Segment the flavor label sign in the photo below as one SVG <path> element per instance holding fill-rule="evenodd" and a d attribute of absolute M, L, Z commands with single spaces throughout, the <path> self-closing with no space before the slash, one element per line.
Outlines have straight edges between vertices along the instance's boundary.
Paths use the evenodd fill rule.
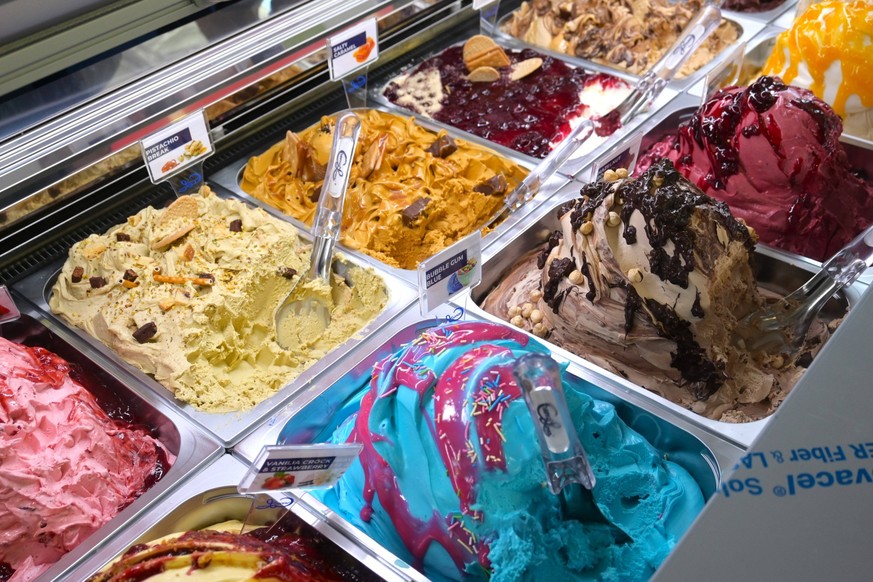
<path fill-rule="evenodd" d="M 16 306 L 8 290 L 5 286 L 0 285 L 0 323 L 6 322 L 18 319 L 20 316 L 20 312 Z"/>
<path fill-rule="evenodd" d="M 731 51 L 730 51 L 724 59 L 706 75 L 704 85 L 704 91 L 702 101 L 704 105 L 716 91 L 727 86 L 733 85 L 739 80 L 743 66 L 746 43 L 742 42 Z"/>
<path fill-rule="evenodd" d="M 283 445 L 265 446 L 237 488 L 241 493 L 245 493 L 299 489 L 328 488 L 334 485 L 358 456 L 362 448 L 360 444 L 315 444 L 311 445 Z"/>
<path fill-rule="evenodd" d="M 332 80 L 337 81 L 377 60 L 379 55 L 377 22 L 375 16 L 358 24 L 340 34 L 328 39 L 330 76 Z"/>
<path fill-rule="evenodd" d="M 724 480 L 717 493 L 729 498 L 743 495 L 788 498 L 800 496 L 815 489 L 826 489 L 837 490 L 847 487 L 866 487 L 873 493 L 873 441 L 823 444 L 782 450 L 773 450 L 748 453 L 741 459 L 736 468 L 746 469 L 741 477 Z"/>
<path fill-rule="evenodd" d="M 186 169 L 200 163 L 214 151 L 204 110 L 200 110 L 140 141 L 143 156 L 152 182 L 157 183 L 167 178 L 181 173 Z"/>
<path fill-rule="evenodd" d="M 418 265 L 418 279 L 421 313 L 428 313 L 461 291 L 474 286 L 481 281 L 481 234 L 477 231 Z"/>
<path fill-rule="evenodd" d="M 607 170 L 615 170 L 621 168 L 626 168 L 631 175 L 633 173 L 641 145 L 641 136 L 638 136 L 626 144 L 622 150 L 606 159 L 597 161 L 593 166 L 592 176 L 594 180 L 602 180 L 604 175 Z"/>
<path fill-rule="evenodd" d="M 499 0 L 473 0 L 473 10 L 479 10 L 497 2 Z"/>

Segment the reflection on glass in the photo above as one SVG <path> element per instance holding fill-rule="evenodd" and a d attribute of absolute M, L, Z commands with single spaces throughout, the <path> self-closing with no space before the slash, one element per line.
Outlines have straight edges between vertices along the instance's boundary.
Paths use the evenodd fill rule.
<path fill-rule="evenodd" d="M 207 47 L 211 44 L 230 37 L 257 23 L 304 2 L 300 0 L 239 0 L 216 5 L 199 14 L 195 20 L 189 20 L 159 30 L 147 37 L 140 39 L 37 83 L 0 98 L 0 141 L 95 97 L 106 93 Z"/>

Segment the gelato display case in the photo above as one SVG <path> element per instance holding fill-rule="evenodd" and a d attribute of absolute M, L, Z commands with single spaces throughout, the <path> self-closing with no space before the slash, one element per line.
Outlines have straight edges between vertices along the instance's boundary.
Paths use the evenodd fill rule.
<path fill-rule="evenodd" d="M 166 565 L 150 561 L 157 554 L 198 569 L 209 565 L 189 552 L 233 552 L 230 568 L 260 560 L 320 571 L 325 579 L 418 580 L 487 576 L 491 567 L 523 569 L 537 563 L 553 577 L 598 576 L 617 567 L 627 579 L 685 579 L 709 570 L 706 548 L 719 547 L 717 579 L 775 577 L 783 560 L 765 548 L 794 548 L 796 576 L 830 567 L 848 579 L 862 579 L 873 558 L 858 547 L 870 457 L 866 388 L 873 366 L 866 355 L 873 312 L 869 273 L 829 298 L 800 357 L 788 364 L 768 358 L 764 371 L 724 355 L 746 347 L 733 334 L 708 362 L 737 395 L 732 405 L 713 398 L 707 382 L 671 373 L 686 359 L 703 362 L 693 333 L 726 336 L 705 314 L 719 312 L 728 323 L 799 288 L 826 260 L 762 243 L 726 206 L 696 194 L 724 165 L 702 177 L 683 177 L 659 159 L 644 173 L 622 173 L 616 159 L 643 158 L 694 121 L 708 78 L 741 48 L 750 83 L 797 12 L 797 2 L 724 1 L 716 44 L 627 123 L 591 142 L 515 207 L 514 190 L 584 117 L 600 118 L 601 126 L 701 3 L 656 1 L 621 3 L 505 0 L 480 13 L 470 0 L 165 0 L 72 2 L 43 12 L 23 1 L 2 4 L 24 15 L 0 26 L 0 285 L 9 289 L 22 317 L 7 322 L 0 308 L 0 338 L 11 362 L 27 361 L 52 382 L 68 376 L 101 423 L 128 423 L 166 459 L 93 530 L 35 571 L 13 551 L 15 540 L 0 532 L 0 580 L 99 580 Z M 552 356 L 598 480 L 583 494 L 586 515 L 569 516 L 573 501 L 549 493 L 534 432 L 550 420 L 528 415 L 511 364 L 529 353 Z M 312 253 L 325 244 L 313 229 L 322 182 L 338 179 L 327 166 L 335 119 L 351 109 L 363 122 L 352 160 L 335 259 L 325 281 L 332 315 L 324 322 L 299 319 L 299 349 L 279 343 L 275 311 L 292 288 L 309 274 Z M 332 489 L 242 495 L 236 487 L 264 446 L 347 441 L 364 443 L 359 459 Z M 197 187 L 182 195 L 173 180 L 152 182 L 140 142 L 201 111 L 214 152 L 195 167 Z M 424 310 L 421 264 L 479 231 L 482 254 L 452 281 L 460 291 L 433 310 Z M 867 139 L 840 133 L 808 100 L 803 107 L 830 132 L 822 147 L 841 159 L 835 171 L 854 183 L 873 184 L 873 147 Z M 349 78 L 332 79 L 330 39 L 371 18 L 378 32 L 378 59 Z M 652 312 L 671 324 L 633 329 L 629 322 L 643 307 Z M 659 215 L 648 197 L 663 191 L 686 201 Z M 481 365 L 482 382 L 464 398 L 451 390 Z M 27 525 L 20 509 L 0 502 L 0 524 Z M 669 266 L 660 300 L 638 294 Z M 702 166 L 704 154 L 694 150 L 675 157 L 677 168 Z M 3 388 L 6 438 L 20 432 Z M 584 26 L 599 28 L 613 39 L 571 39 Z M 732 257 L 704 279 L 691 265 Z M 741 132 L 773 144 L 773 124 Z M 632 298 L 598 310 L 587 303 L 617 296 Z M 821 165 L 802 157 L 794 173 Z M 839 206 L 840 221 L 864 215 Z M 836 177 L 815 186 L 826 194 Z M 701 221 L 682 231 L 687 215 Z M 240 532 L 247 519 L 260 530 Z"/>

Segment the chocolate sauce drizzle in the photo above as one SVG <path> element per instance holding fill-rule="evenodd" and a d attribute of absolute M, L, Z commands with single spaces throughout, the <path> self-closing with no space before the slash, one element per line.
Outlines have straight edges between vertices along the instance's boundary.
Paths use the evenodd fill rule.
<path fill-rule="evenodd" d="M 666 158 L 657 161 L 637 179 L 614 182 L 595 182 L 582 187 L 580 198 L 561 206 L 561 216 L 569 212 L 572 227 L 577 231 L 611 195 L 621 202 L 620 216 L 623 224 L 623 238 L 628 245 L 637 244 L 638 232 L 629 224 L 634 211 L 640 212 L 645 222 L 644 232 L 653 251 L 648 254 L 649 269 L 653 275 L 686 289 L 689 284 L 689 275 L 696 267 L 695 251 L 696 235 L 690 224 L 697 208 L 707 207 L 709 215 L 727 231 L 732 240 L 740 241 L 751 253 L 755 244 L 746 226 L 732 216 L 726 204 L 714 200 L 701 192 L 679 173 Z M 650 299 L 642 299 L 628 281 L 623 279 L 611 284 L 625 290 L 625 333 L 633 331 L 635 315 L 644 304 L 661 336 L 676 342 L 678 350 L 671 355 L 671 365 L 681 372 L 696 398 L 705 399 L 717 390 L 726 378 L 722 364 L 708 360 L 705 351 L 695 340 L 689 322 L 679 317 L 674 308 Z M 566 294 L 558 292 L 560 281 L 575 268 L 572 259 L 556 259 L 549 264 L 543 297 L 556 313 Z M 550 252 L 561 241 L 560 232 L 555 232 L 538 258 L 539 267 L 544 269 Z M 596 290 L 584 252 L 580 270 L 586 276 L 590 290 L 585 297 L 592 302 L 596 296 Z M 697 317 L 704 317 L 698 290 L 691 313 Z M 667 242 L 672 242 L 674 250 L 672 255 L 666 250 Z"/>

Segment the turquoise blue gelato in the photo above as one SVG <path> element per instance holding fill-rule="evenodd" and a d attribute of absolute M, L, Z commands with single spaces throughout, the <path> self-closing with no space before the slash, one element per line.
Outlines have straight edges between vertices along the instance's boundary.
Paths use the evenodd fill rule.
<path fill-rule="evenodd" d="M 564 389 L 572 417 L 597 479 L 592 496 L 608 523 L 563 518 L 559 499 L 549 492 L 532 420 L 511 372 L 514 362 L 525 353 L 549 351 L 513 328 L 490 323 L 466 322 L 433 327 L 375 366 L 371 380 L 343 410 L 330 438 L 334 442 L 358 441 L 364 448 L 360 457 L 333 489 L 314 492 L 324 503 L 388 549 L 435 580 L 490 577 L 491 581 L 592 579 L 603 580 L 641 580 L 652 574 L 705 505 L 699 485 L 684 469 L 669 460 L 618 417 L 613 406 L 582 393 L 585 382 L 564 376 Z"/>

